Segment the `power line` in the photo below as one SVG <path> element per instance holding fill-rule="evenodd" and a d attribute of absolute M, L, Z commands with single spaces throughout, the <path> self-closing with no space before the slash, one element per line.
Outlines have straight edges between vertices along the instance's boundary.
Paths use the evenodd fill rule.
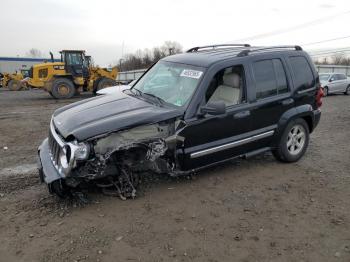
<path fill-rule="evenodd" d="M 260 34 L 245 38 L 238 39 L 232 42 L 238 42 L 245 41 L 254 40 L 271 36 L 285 33 L 296 30 L 303 29 L 306 27 L 325 22 L 332 19 L 336 18 L 342 15 L 349 14 L 350 10 L 343 12 L 324 17 L 313 20 L 294 26 L 287 28 L 280 29 Z"/>
<path fill-rule="evenodd" d="M 322 41 L 314 42 L 303 44 L 300 46 L 312 45 L 322 43 L 333 41 L 339 40 L 343 39 L 350 38 L 350 34 L 349 36 L 340 37 L 331 39 L 324 40 Z"/>
<path fill-rule="evenodd" d="M 328 49 L 320 50 L 312 52 L 313 51 L 307 52 L 311 55 L 315 55 L 327 53 L 337 52 L 346 51 L 350 49 L 350 47 L 342 47 L 344 48 L 332 49 Z"/>
<path fill-rule="evenodd" d="M 328 52 L 340 51 L 344 51 L 350 49 L 350 47 L 345 47 L 341 48 L 337 48 L 329 49 L 324 49 L 311 52 L 313 51 L 309 51 L 308 53 L 313 54 L 318 54 Z"/>
<path fill-rule="evenodd" d="M 309 55 L 312 57 L 325 57 L 338 54 L 348 54 L 350 51 L 350 49 L 347 50 L 337 51 L 325 53 L 314 55 Z"/>

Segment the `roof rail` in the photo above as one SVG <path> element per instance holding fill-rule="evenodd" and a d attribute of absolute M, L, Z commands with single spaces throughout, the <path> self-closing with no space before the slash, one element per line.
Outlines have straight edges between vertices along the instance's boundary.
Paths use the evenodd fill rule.
<path fill-rule="evenodd" d="M 214 49 L 218 47 L 252 47 L 248 44 L 219 44 L 215 45 L 211 45 L 203 46 L 194 47 L 186 51 L 188 53 L 197 52 L 201 49 L 205 49 L 210 48 Z"/>
<path fill-rule="evenodd" d="M 246 56 L 250 53 L 252 52 L 268 50 L 275 49 L 293 49 L 299 51 L 303 50 L 300 46 L 296 45 L 294 46 L 290 46 L 286 45 L 288 46 L 276 46 L 264 47 L 260 47 L 256 49 L 246 49 L 241 51 L 237 56 Z"/>

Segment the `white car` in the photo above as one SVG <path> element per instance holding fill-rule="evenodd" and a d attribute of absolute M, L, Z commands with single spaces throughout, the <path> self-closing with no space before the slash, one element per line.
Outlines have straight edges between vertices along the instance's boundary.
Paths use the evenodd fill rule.
<path fill-rule="evenodd" d="M 327 96 L 328 94 L 335 93 L 343 93 L 347 95 L 350 95 L 350 80 L 345 74 L 337 73 L 321 73 L 320 75 L 319 73 L 319 78 L 324 91 L 324 96 Z"/>
<path fill-rule="evenodd" d="M 104 88 L 96 92 L 97 95 L 101 95 L 112 94 L 119 92 L 120 92 L 126 89 L 130 89 L 137 80 L 134 80 L 127 85 L 120 85 Z"/>

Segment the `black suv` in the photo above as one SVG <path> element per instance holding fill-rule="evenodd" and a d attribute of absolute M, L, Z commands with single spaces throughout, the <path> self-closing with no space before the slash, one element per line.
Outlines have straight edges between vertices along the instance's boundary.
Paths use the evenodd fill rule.
<path fill-rule="evenodd" d="M 320 121 L 322 92 L 317 73 L 309 56 L 299 46 L 253 47 L 246 45 L 217 45 L 192 48 L 185 53 L 166 57 L 154 65 L 129 89 L 73 103 L 55 111 L 51 120 L 49 136 L 39 147 L 39 168 L 41 180 L 47 183 L 51 192 L 63 197 L 92 183 L 107 191 L 112 189 L 122 198 L 134 197 L 140 174 L 146 174 L 152 172 L 168 174 L 173 176 L 189 174 L 217 163 L 239 157 L 247 157 L 270 150 L 278 160 L 285 162 L 296 162 L 306 151 L 309 141 L 309 135 Z"/>

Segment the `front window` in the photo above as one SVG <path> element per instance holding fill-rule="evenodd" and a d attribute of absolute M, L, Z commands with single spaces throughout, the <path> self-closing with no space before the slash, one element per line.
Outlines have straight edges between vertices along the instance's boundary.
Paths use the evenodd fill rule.
<path fill-rule="evenodd" d="M 21 72 L 24 78 L 30 77 L 29 76 L 29 70 L 21 70 Z"/>
<path fill-rule="evenodd" d="M 139 91 L 146 96 L 149 95 L 159 98 L 160 100 L 172 105 L 180 107 L 184 106 L 188 103 L 198 84 L 203 74 L 204 69 L 187 65 L 161 61 L 154 66 L 133 86 L 132 90 L 135 89 Z"/>
<path fill-rule="evenodd" d="M 82 55 L 81 53 L 67 53 L 66 56 L 66 64 L 69 65 L 81 65 L 83 64 L 83 60 Z"/>
<path fill-rule="evenodd" d="M 320 81 L 327 81 L 329 79 L 330 75 L 328 74 L 323 74 L 321 75 L 320 73 L 319 77 Z"/>

